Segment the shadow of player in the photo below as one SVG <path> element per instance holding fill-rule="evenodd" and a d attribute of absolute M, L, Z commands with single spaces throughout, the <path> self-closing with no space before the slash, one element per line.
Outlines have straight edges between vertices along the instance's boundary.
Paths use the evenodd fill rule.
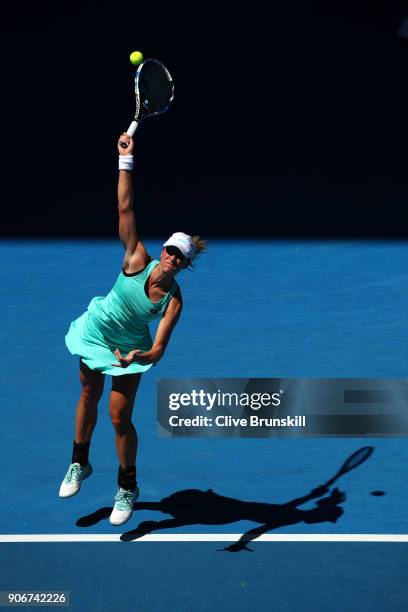
<path fill-rule="evenodd" d="M 252 550 L 246 545 L 264 533 L 277 528 L 302 522 L 308 523 L 337 522 L 344 511 L 339 505 L 346 500 L 345 493 L 336 488 L 329 496 L 323 497 L 328 491 L 328 487 L 322 486 L 312 490 L 309 494 L 292 500 L 284 504 L 278 504 L 244 501 L 216 494 L 211 490 L 204 491 L 193 489 L 179 491 L 163 499 L 159 502 L 136 502 L 133 510 L 152 510 L 170 514 L 173 518 L 166 519 L 159 521 L 145 521 L 139 524 L 137 528 L 122 535 L 120 539 L 124 541 L 132 541 L 156 530 L 172 528 L 195 524 L 212 525 L 225 524 L 243 520 L 254 521 L 260 525 L 244 533 L 237 542 L 223 549 L 229 552 L 237 552 L 241 550 Z M 297 507 L 321 496 L 315 507 L 309 510 L 302 510 Z"/>

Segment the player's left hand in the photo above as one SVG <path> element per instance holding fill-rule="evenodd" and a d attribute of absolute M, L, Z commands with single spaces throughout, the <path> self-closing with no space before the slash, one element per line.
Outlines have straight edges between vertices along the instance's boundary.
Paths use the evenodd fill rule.
<path fill-rule="evenodd" d="M 138 363 L 142 365 L 148 365 L 156 362 L 156 360 L 153 355 L 151 351 L 142 352 L 141 350 L 134 350 L 129 352 L 126 356 L 122 356 L 118 348 L 113 352 L 120 364 L 111 364 L 112 366 L 117 367 L 121 367 L 125 368 L 134 363 Z"/>

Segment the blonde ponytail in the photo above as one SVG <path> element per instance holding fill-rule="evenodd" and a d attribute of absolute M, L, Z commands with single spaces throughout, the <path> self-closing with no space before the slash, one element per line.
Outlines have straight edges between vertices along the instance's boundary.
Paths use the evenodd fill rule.
<path fill-rule="evenodd" d="M 195 248 L 195 252 L 190 263 L 192 266 L 192 262 L 202 253 L 207 249 L 207 242 L 200 237 L 199 235 L 196 235 L 191 237 L 192 242 Z"/>

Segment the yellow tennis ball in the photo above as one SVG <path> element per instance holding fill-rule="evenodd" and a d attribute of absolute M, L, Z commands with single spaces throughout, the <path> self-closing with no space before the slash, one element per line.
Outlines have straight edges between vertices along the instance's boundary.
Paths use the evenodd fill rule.
<path fill-rule="evenodd" d="M 143 58 L 143 54 L 139 51 L 133 51 L 130 55 L 130 62 L 134 65 L 138 65 L 143 62 L 144 56 Z"/>

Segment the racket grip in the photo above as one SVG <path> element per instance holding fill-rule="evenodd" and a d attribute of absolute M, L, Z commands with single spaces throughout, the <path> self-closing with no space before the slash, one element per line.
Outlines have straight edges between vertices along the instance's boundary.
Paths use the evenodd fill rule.
<path fill-rule="evenodd" d="M 130 125 L 126 133 L 127 133 L 127 135 L 132 137 L 134 134 L 138 126 L 138 122 L 134 120 Z M 121 147 L 126 149 L 128 146 L 129 145 L 125 142 L 121 142 L 120 145 Z"/>

